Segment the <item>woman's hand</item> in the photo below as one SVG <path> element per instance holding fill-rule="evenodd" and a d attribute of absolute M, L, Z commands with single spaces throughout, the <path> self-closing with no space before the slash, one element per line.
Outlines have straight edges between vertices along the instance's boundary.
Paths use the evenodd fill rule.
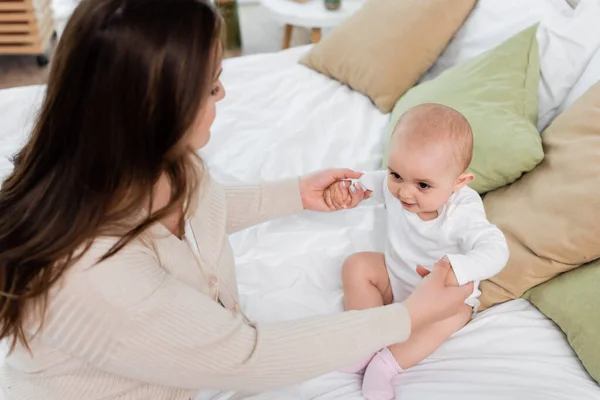
<path fill-rule="evenodd" d="M 443 320 L 459 313 L 463 308 L 471 308 L 463 302 L 473 293 L 473 283 L 458 287 L 445 286 L 447 276 L 451 271 L 451 266 L 444 258 L 435 264 L 430 274 L 425 268 L 418 266 L 417 271 L 423 278 L 409 297 L 404 302 L 411 318 L 412 328 L 410 329 L 414 332 L 425 326 L 435 322 Z"/>
<path fill-rule="evenodd" d="M 448 257 L 444 256 L 439 262 L 444 262 L 450 264 L 450 273 L 449 271 L 446 277 L 445 284 L 447 286 L 459 286 L 459 283 L 457 279 L 456 275 Z M 419 265 L 417 268 L 417 273 L 423 278 L 428 275 L 430 271 L 423 267 Z"/>
<path fill-rule="evenodd" d="M 300 178 L 300 189 L 302 202 L 304 209 L 308 210 L 325 212 L 330 211 L 334 211 L 341 208 L 335 206 L 330 198 L 331 194 L 331 190 L 327 190 L 331 186 L 340 182 L 360 178 L 362 173 L 353 171 L 349 169 L 329 169 L 304 176 Z M 358 187 L 354 192 L 351 192 L 351 200 L 350 204 L 354 206 L 364 199 L 368 197 L 368 191 L 363 190 L 362 187 Z"/>

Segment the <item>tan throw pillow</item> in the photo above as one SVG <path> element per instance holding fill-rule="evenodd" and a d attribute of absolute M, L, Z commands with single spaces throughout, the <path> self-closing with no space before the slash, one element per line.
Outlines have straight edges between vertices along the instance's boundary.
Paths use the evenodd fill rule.
<path fill-rule="evenodd" d="M 570 108 L 560 115 L 542 135 L 545 158 L 536 168 L 514 183 L 489 193 L 483 200 L 489 220 L 497 225 L 505 233 L 510 251 L 510 260 L 502 272 L 488 281 L 481 282 L 481 304 L 485 307 L 519 297 L 527 290 L 560 274 L 600 257 L 600 82 L 590 89 Z"/>
<path fill-rule="evenodd" d="M 452 37 L 461 26 L 477 0 L 367 0 L 363 7 L 343 24 L 334 30 L 301 59 L 301 63 L 327 76 L 337 80 L 368 96 L 382 112 L 388 113 L 401 96 L 416 83 L 421 76 L 436 60 Z"/>

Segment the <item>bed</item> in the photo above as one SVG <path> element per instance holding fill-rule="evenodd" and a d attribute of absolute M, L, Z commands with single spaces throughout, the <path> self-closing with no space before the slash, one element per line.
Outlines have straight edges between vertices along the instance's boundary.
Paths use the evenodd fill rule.
<path fill-rule="evenodd" d="M 309 48 L 300 47 L 278 53 L 249 56 L 224 61 L 223 81 L 228 95 L 218 106 L 218 117 L 212 131 L 212 140 L 201 152 L 213 176 L 224 183 L 254 182 L 297 175 L 328 167 L 347 167 L 359 170 L 375 170 L 380 165 L 388 116 L 377 110 L 366 97 L 297 63 L 298 58 Z M 396 379 L 396 397 L 405 400 L 446 399 L 453 400 L 518 399 L 600 399 L 600 387 L 587 374 L 559 328 L 525 300 L 516 300 L 482 312 L 465 328 L 456 334 L 428 359 Z M 310 315 L 334 313 L 342 310 L 341 265 L 344 258 L 355 251 L 383 250 L 385 217 L 381 206 L 363 205 L 353 210 L 325 214 L 308 212 L 269 222 L 232 235 L 231 239 L 237 263 L 239 286 L 243 308 L 251 319 L 259 321 L 291 319 Z M 9 158 L 25 141 L 44 91 L 42 85 L 0 91 L 0 178 L 11 170 Z M 256 400 L 279 399 L 361 399 L 360 376 L 334 372 L 304 383 L 259 394 L 201 392 L 196 400 L 247 398 Z"/>

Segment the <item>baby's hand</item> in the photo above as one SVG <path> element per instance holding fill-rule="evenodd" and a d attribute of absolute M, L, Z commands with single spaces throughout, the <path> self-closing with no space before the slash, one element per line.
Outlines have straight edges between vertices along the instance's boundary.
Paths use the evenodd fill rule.
<path fill-rule="evenodd" d="M 353 184 L 350 180 L 336 182 L 324 190 L 323 196 L 326 203 L 331 210 L 340 210 L 349 208 L 353 208 L 364 199 L 368 199 L 371 195 L 371 190 L 366 190 L 358 183 Z"/>

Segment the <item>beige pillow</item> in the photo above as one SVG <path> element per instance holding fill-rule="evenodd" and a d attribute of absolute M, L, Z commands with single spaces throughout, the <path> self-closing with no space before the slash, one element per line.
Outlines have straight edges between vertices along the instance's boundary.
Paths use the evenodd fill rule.
<path fill-rule="evenodd" d="M 527 290 L 560 274 L 600 257 L 600 82 L 590 89 L 570 108 L 560 115 L 542 135 L 545 158 L 536 168 L 514 183 L 489 193 L 483 200 L 489 220 L 501 228 L 507 239 L 510 251 L 510 260 L 502 272 L 488 281 L 481 282 L 481 304 L 485 307 L 519 297 Z"/>
<path fill-rule="evenodd" d="M 461 26 L 477 0 L 367 0 L 363 7 L 343 24 L 328 35 L 300 60 L 301 63 L 327 76 L 337 80 L 370 97 L 380 110 L 385 113 L 389 113 L 397 100 L 418 81 L 421 76 L 436 60 L 452 37 Z"/>

